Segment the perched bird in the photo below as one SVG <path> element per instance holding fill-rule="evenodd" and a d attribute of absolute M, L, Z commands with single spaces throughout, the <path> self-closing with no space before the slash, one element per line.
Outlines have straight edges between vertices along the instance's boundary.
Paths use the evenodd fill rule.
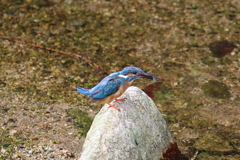
<path fill-rule="evenodd" d="M 125 100 L 123 99 L 116 99 L 119 97 L 125 92 L 127 88 L 131 86 L 132 82 L 136 79 L 143 78 L 153 79 L 155 81 L 159 79 L 157 77 L 150 75 L 146 73 L 141 69 L 137 67 L 126 67 L 121 71 L 112 73 L 100 81 L 100 83 L 94 87 L 90 89 L 80 88 L 82 87 L 77 88 L 77 91 L 83 94 L 88 95 L 92 100 L 92 102 L 96 102 L 100 104 L 103 104 L 108 103 L 110 107 L 112 107 L 118 110 L 120 109 L 115 106 L 111 104 L 110 104 L 114 99 L 115 101 L 113 102 Z"/>

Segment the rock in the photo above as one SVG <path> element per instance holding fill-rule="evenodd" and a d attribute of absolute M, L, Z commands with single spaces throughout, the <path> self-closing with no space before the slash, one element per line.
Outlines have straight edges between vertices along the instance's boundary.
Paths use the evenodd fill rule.
<path fill-rule="evenodd" d="M 83 146 L 83 151 L 81 156 L 79 160 L 126 160 L 159 160 L 162 156 L 163 153 L 173 140 L 171 133 L 168 128 L 166 122 L 154 103 L 143 91 L 136 87 L 129 87 L 125 93 L 119 98 L 127 98 L 123 101 L 113 103 L 122 111 L 118 111 L 115 109 L 110 107 L 106 104 L 96 116 L 88 133 L 85 142 Z"/>
<path fill-rule="evenodd" d="M 227 54 L 231 54 L 233 53 L 235 48 L 237 48 L 237 46 L 231 42 L 227 41 L 228 40 L 224 40 L 222 41 L 218 41 L 211 43 L 209 47 L 210 47 L 210 49 L 214 55 L 215 56 L 220 58 L 226 56 Z"/>

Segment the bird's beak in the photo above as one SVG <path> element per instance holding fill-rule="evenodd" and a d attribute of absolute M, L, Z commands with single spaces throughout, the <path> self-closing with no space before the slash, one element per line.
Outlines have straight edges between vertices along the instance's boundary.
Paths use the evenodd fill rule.
<path fill-rule="evenodd" d="M 143 78 L 152 79 L 153 81 L 160 80 L 160 78 L 158 78 L 152 75 L 148 74 L 144 72 L 139 72 L 136 76 L 140 78 Z"/>

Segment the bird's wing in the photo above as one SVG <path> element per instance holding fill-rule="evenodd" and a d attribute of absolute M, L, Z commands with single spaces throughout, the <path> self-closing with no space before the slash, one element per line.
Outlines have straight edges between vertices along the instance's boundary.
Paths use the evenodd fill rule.
<path fill-rule="evenodd" d="M 107 77 L 102 80 L 99 84 L 90 90 L 91 94 L 91 95 L 88 96 L 94 100 L 92 101 L 95 101 L 103 99 L 107 97 L 112 94 L 113 94 L 117 92 L 120 85 L 121 85 L 121 81 L 118 77 L 114 76 L 114 77 L 112 76 L 108 77 Z"/>

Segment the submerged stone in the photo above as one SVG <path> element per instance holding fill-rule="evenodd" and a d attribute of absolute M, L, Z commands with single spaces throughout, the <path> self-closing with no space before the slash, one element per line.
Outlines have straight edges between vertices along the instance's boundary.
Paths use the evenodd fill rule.
<path fill-rule="evenodd" d="M 210 49 L 214 55 L 215 57 L 219 57 L 220 58 L 232 53 L 236 47 L 237 46 L 232 43 L 226 40 L 221 41 L 213 42 L 214 43 L 210 44 Z"/>

